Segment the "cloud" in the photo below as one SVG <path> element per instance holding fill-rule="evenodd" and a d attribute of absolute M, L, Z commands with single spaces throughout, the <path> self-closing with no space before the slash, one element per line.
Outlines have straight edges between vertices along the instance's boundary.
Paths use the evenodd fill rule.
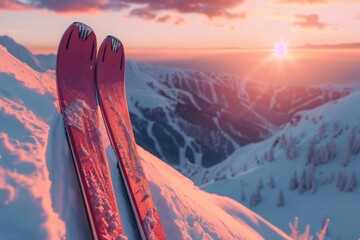
<path fill-rule="evenodd" d="M 26 10 L 30 7 L 25 4 L 17 1 L 9 0 L 1 0 L 0 3 L 0 10 L 8 10 L 21 11 Z"/>
<path fill-rule="evenodd" d="M 328 4 L 332 2 L 329 0 L 278 0 L 274 3 L 282 5 L 311 5 Z"/>
<path fill-rule="evenodd" d="M 186 22 L 185 21 L 183 18 L 179 17 L 173 17 L 169 15 L 165 15 L 165 16 L 157 18 L 156 22 L 159 23 L 171 23 L 175 25 L 180 25 Z"/>
<path fill-rule="evenodd" d="M 204 15 L 211 19 L 215 18 L 240 19 L 247 17 L 242 13 L 234 13 L 230 11 L 241 4 L 246 0 L 75 0 L 29 0 L 25 1 L 21 0 L 1 0 L 0 9 L 20 10 L 20 8 L 27 8 L 46 9 L 60 13 L 73 12 L 101 11 L 126 9 L 135 6 L 135 9 L 130 10 L 129 16 L 133 16 L 148 19 L 153 19 L 156 14 L 161 11 L 173 11 L 184 14 L 187 13 L 195 13 Z"/>
<path fill-rule="evenodd" d="M 311 31 L 323 31 L 329 29 L 335 29 L 331 25 L 324 22 L 322 22 L 319 20 L 319 16 L 316 14 L 304 15 L 306 14 L 298 14 L 294 16 L 293 26 L 298 30 Z"/>
<path fill-rule="evenodd" d="M 151 20 L 156 18 L 156 12 L 153 10 L 147 7 L 142 7 L 144 8 L 136 8 L 130 11 L 129 16 L 132 17 L 138 17 L 145 20 Z"/>

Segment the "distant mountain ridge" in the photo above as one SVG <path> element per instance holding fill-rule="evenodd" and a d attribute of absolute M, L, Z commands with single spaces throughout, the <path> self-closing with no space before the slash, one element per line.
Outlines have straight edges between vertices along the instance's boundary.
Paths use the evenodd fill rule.
<path fill-rule="evenodd" d="M 139 145 L 180 169 L 188 162 L 197 166 L 210 167 L 222 161 L 239 147 L 252 143 L 258 142 L 271 136 L 282 125 L 286 123 L 299 111 L 314 108 L 330 101 L 335 100 L 347 95 L 351 90 L 345 87 L 326 87 L 285 86 L 269 83 L 246 81 L 234 76 L 223 74 L 169 68 L 142 63 L 136 63 L 128 61 L 126 74 L 127 84 L 127 97 L 136 139 Z"/>
<path fill-rule="evenodd" d="M 190 71 L 174 68 L 169 68 L 127 61 L 126 77 L 127 97 L 131 119 L 137 143 L 150 152 L 181 170 L 188 163 L 204 167 L 210 167 L 224 160 L 238 148 L 268 138 L 282 125 L 288 122 L 298 111 L 314 108 L 330 101 L 338 99 L 348 94 L 351 90 L 345 87 L 324 87 L 284 86 L 269 83 L 246 81 L 236 76 L 199 71 Z M 1 37 L 2 43 L 11 53 L 37 71 L 44 71 L 55 68 L 55 56 L 33 56 L 31 52 L 8 37 Z"/>
<path fill-rule="evenodd" d="M 45 55 L 41 54 L 37 55 L 32 54 L 28 49 L 14 41 L 11 37 L 4 35 L 6 36 L 0 36 L 0 45 L 2 45 L 7 48 L 8 52 L 10 53 L 21 61 L 27 64 L 36 71 L 43 72 L 47 71 L 48 69 L 55 70 L 55 66 L 56 56 L 53 54 Z"/>
<path fill-rule="evenodd" d="M 330 44 L 322 44 L 318 45 L 316 44 L 306 44 L 299 47 L 300 48 L 321 48 L 325 49 L 327 48 L 331 49 L 342 48 L 360 48 L 360 42 L 358 43 L 348 43 Z"/>

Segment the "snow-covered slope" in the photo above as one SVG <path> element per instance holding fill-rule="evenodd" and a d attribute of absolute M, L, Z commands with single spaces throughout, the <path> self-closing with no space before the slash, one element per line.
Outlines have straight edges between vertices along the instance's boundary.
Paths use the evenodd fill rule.
<path fill-rule="evenodd" d="M 37 71 L 44 72 L 49 69 L 54 69 L 56 57 L 52 54 L 46 55 L 33 55 L 28 49 L 14 41 L 11 37 L 4 35 L 6 36 L 0 36 L 0 45 L 2 45 L 6 47 L 8 51 L 18 59 L 23 62 L 30 66 L 32 68 Z"/>
<path fill-rule="evenodd" d="M 180 169 L 188 162 L 197 166 L 210 167 L 222 161 L 239 147 L 251 143 L 258 142 L 272 135 L 283 124 L 287 123 L 296 112 L 306 109 L 311 109 L 334 99 L 338 99 L 348 94 L 350 90 L 346 87 L 314 86 L 287 86 L 265 83 L 246 81 L 237 77 L 223 74 L 168 68 L 141 63 L 136 63 L 129 61 L 126 75 L 129 80 L 127 87 L 127 97 L 133 126 L 138 144 Z"/>
<path fill-rule="evenodd" d="M 299 216 L 303 229 L 305 224 L 310 224 L 312 228 L 312 233 L 320 228 L 325 218 L 330 218 L 330 223 L 328 237 L 332 239 L 360 239 L 360 208 L 359 204 L 360 196 L 359 178 L 360 174 L 360 109 L 358 105 L 360 101 L 360 91 L 356 91 L 348 96 L 312 110 L 301 112 L 295 115 L 291 121 L 272 137 L 259 143 L 249 145 L 238 150 L 224 162 L 210 169 L 197 169 L 197 172 L 188 172 L 194 179 L 203 184 L 206 190 L 230 197 L 245 204 L 283 229 L 288 229 L 288 224 L 295 216 Z M 284 203 L 279 199 L 280 189 L 283 193 Z M 257 201 L 256 192 L 260 192 L 261 200 Z M 292 181 L 293 177 L 296 171 L 296 181 Z M 259 181 L 263 181 L 264 188 L 260 186 Z M 272 175 L 274 184 L 269 184 Z"/>
<path fill-rule="evenodd" d="M 61 116 L 57 110 L 54 72 L 39 73 L 17 59 L 0 45 L 0 235 L 0 239 L 91 239 L 78 183 L 65 135 Z M 189 180 L 154 156 L 139 147 L 140 154 L 164 227 L 168 239 L 290 239 L 286 234 L 244 206 L 230 199 L 207 193 L 199 189 Z M 121 214 L 125 230 L 131 239 L 136 239 L 131 219 L 128 215 L 129 206 L 124 203 L 124 197 L 119 185 L 120 180 L 117 171 L 114 156 L 108 147 L 109 158 Z"/>

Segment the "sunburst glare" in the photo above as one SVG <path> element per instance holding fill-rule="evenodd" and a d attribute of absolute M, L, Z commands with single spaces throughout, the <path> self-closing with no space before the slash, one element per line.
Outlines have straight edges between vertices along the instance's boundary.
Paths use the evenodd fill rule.
<path fill-rule="evenodd" d="M 287 46 L 286 42 L 282 41 L 280 41 L 275 44 L 274 53 L 274 55 L 279 58 L 285 58 L 283 57 L 287 56 L 288 52 L 287 50 Z"/>

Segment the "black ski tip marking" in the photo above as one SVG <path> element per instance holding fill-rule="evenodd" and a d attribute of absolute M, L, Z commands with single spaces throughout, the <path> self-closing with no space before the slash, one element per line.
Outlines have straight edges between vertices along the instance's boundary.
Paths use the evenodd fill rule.
<path fill-rule="evenodd" d="M 93 31 L 90 27 L 85 24 L 84 24 L 80 22 L 74 22 L 73 25 L 77 26 L 79 31 L 78 34 L 79 32 L 79 38 L 84 41 L 86 41 L 90 35 Z"/>
<path fill-rule="evenodd" d="M 112 48 L 112 51 L 115 53 L 117 53 L 122 44 L 120 40 L 113 36 L 110 35 L 106 37 L 111 39 Z"/>
<path fill-rule="evenodd" d="M 122 54 L 121 59 L 120 66 L 120 70 L 124 69 L 123 68 L 124 56 L 124 54 Z"/>
<path fill-rule="evenodd" d="M 93 58 L 95 47 L 95 41 L 94 41 L 92 46 L 91 57 L 90 55 L 90 60 L 94 59 Z"/>
<path fill-rule="evenodd" d="M 108 45 L 105 45 L 105 46 L 102 58 L 102 62 L 106 61 L 105 60 L 106 50 Z"/>
<path fill-rule="evenodd" d="M 70 40 L 72 36 L 73 31 L 71 31 L 67 41 L 66 48 L 67 50 L 69 48 Z"/>

